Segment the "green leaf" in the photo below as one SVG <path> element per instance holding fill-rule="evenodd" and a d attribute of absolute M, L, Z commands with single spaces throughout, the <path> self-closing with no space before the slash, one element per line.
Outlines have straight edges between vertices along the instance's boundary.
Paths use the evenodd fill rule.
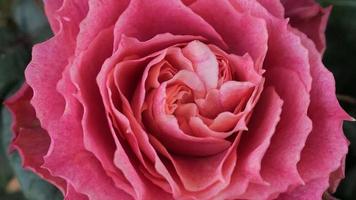
<path fill-rule="evenodd" d="M 20 183 L 22 191 L 28 200 L 58 200 L 63 199 L 61 192 L 56 188 L 47 182 L 43 180 L 31 171 L 23 169 L 20 156 L 17 152 L 15 152 L 8 155 L 9 160 L 12 167 Z M 11 128 L 10 130 L 11 122 L 11 117 L 9 112 L 5 108 L 2 111 L 2 127 L 1 127 L 4 145 L 5 146 L 9 146 L 12 137 Z"/>
<path fill-rule="evenodd" d="M 355 183 L 356 177 L 356 168 L 350 168 L 352 169 L 348 170 L 345 178 L 339 187 L 338 196 L 343 198 L 341 199 L 343 200 L 354 200 L 356 195 L 356 181 Z"/>
<path fill-rule="evenodd" d="M 352 0 L 319 0 L 319 2 L 323 5 L 330 5 L 330 4 L 334 6 L 341 6 L 352 7 L 356 7 L 356 1 Z"/>
<path fill-rule="evenodd" d="M 8 183 L 13 176 L 13 172 L 10 166 L 6 155 L 7 153 L 7 148 L 3 145 L 1 144 L 4 144 L 3 138 L 0 134 L 0 196 L 5 193 L 4 189 L 5 189 Z"/>
<path fill-rule="evenodd" d="M 14 0 L 12 10 L 13 19 L 17 25 L 20 30 L 30 36 L 32 43 L 37 43 L 43 41 L 47 39 L 51 36 L 51 31 L 43 10 L 43 6 L 40 2 L 42 1 L 28 0 Z"/>
<path fill-rule="evenodd" d="M 355 65 L 356 61 L 355 53 L 356 51 L 356 6 L 350 6 L 352 5 L 356 5 L 356 0 L 350 0 L 346 1 L 338 0 L 325 0 L 321 2 L 325 5 L 333 5 L 333 7 L 328 26 L 326 33 L 327 39 L 327 48 L 324 61 L 325 61 L 326 65 L 334 74 L 336 79 L 337 87 L 337 93 L 350 96 L 356 98 L 356 90 L 354 82 L 356 75 Z M 347 107 L 346 109 L 352 109 Z"/>
<path fill-rule="evenodd" d="M 22 43 L 18 43 L 12 33 L 8 29 L 4 28 L 0 28 L 0 37 L 5 39 L 0 42 L 1 44 L 0 49 L 0 101 L 2 102 L 5 96 L 14 85 L 23 79 L 23 71 L 29 60 L 29 53 L 26 49 Z"/>

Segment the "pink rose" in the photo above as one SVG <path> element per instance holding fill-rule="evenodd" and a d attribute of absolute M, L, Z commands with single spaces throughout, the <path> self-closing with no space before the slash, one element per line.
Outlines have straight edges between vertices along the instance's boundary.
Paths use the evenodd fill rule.
<path fill-rule="evenodd" d="M 26 84 L 6 102 L 14 117 L 13 129 L 15 134 L 13 145 L 20 153 L 24 161 L 24 165 L 58 187 L 68 200 L 118 200 L 125 199 L 156 200 L 181 199 L 188 200 L 258 199 L 319 200 L 325 191 L 334 192 L 344 172 L 344 160 L 348 144 L 342 132 L 342 122 L 351 118 L 342 110 L 337 101 L 333 76 L 322 64 L 321 57 L 325 44 L 323 33 L 330 9 L 323 9 L 312 0 L 221 0 L 217 1 L 201 0 L 109 0 L 45 0 L 45 10 L 54 33 L 54 38 L 33 47 L 33 57 L 25 72 Z"/>

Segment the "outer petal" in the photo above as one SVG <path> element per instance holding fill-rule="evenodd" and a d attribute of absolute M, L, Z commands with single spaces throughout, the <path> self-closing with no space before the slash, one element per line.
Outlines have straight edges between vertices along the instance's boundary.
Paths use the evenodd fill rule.
<path fill-rule="evenodd" d="M 268 42 L 268 50 L 266 58 L 263 64 L 264 68 L 268 71 L 269 69 L 277 67 L 280 68 L 286 68 L 296 72 L 304 84 L 308 92 L 311 87 L 311 83 L 310 68 L 308 60 L 308 52 L 306 48 L 301 45 L 300 38 L 291 32 L 288 28 L 288 21 L 283 19 L 277 18 L 272 15 L 260 4 L 255 0 L 229 0 L 231 4 L 237 11 L 244 12 L 250 12 L 252 15 L 266 20 L 269 35 Z"/>
<path fill-rule="evenodd" d="M 33 171 L 43 178 L 50 182 L 59 188 L 65 196 L 65 199 L 84 200 L 88 198 L 84 195 L 75 191 L 73 187 L 63 179 L 52 175 L 50 173 L 47 169 L 42 167 L 44 160 L 43 158 L 47 153 L 50 143 L 50 139 L 47 132 L 41 127 L 39 122 L 36 117 L 34 109 L 30 103 L 31 98 L 33 94 L 32 90 L 25 82 L 21 89 L 14 95 L 5 102 L 6 106 L 11 110 L 14 119 L 13 128 L 15 135 L 13 139 L 12 144 L 19 152 L 22 158 L 24 167 Z"/>
<path fill-rule="evenodd" d="M 78 33 L 77 42 L 76 53 L 80 53 L 87 48 L 91 43 L 94 38 L 103 30 L 113 26 L 128 5 L 129 0 L 109 1 L 91 0 L 87 0 L 89 5 L 89 10 L 87 15 L 84 19 L 80 24 L 80 32 Z M 110 44 L 110 51 L 112 48 Z"/>
<path fill-rule="evenodd" d="M 230 184 L 219 195 L 217 199 L 225 199 L 238 198 L 247 188 L 249 182 L 265 184 L 265 183 L 260 174 L 262 160 L 270 144 L 272 136 L 275 132 L 277 125 L 279 121 L 283 102 L 273 88 L 266 88 L 262 94 L 260 99 L 256 106 L 254 113 L 249 124 L 250 128 L 248 132 L 244 132 L 237 150 L 238 154 L 238 159 L 235 171 L 232 176 Z"/>
<path fill-rule="evenodd" d="M 291 25 L 307 35 L 315 43 L 317 50 L 321 53 L 323 53 L 325 49 L 325 32 L 327 24 L 331 9 L 331 7 L 327 8 L 322 8 L 318 3 L 313 0 L 301 0 L 297 1 L 293 0 L 281 0 L 285 8 L 285 16 L 290 18 Z"/>
<path fill-rule="evenodd" d="M 49 152 L 46 156 L 44 167 L 50 169 L 53 174 L 62 177 L 73 185 L 75 189 L 87 195 L 91 199 L 101 199 L 105 200 L 124 199 L 129 199 L 133 198 L 130 196 L 120 188 L 116 188 L 112 181 L 105 173 L 105 171 L 92 153 L 85 150 L 83 142 L 83 133 L 81 125 L 82 109 L 78 101 L 74 98 L 75 88 L 69 80 L 69 68 L 67 68 L 63 73 L 63 78 L 58 84 L 58 90 L 63 96 L 66 103 L 65 110 L 58 120 L 54 120 L 48 127 L 48 132 L 53 142 L 51 144 Z"/>
<path fill-rule="evenodd" d="M 45 0 L 45 10 L 50 23 L 52 29 L 55 34 L 56 34 L 60 31 L 62 24 L 63 21 L 65 21 L 76 29 L 84 16 L 86 15 L 88 8 L 88 3 L 84 0 Z M 74 36 L 76 35 L 75 31 L 74 33 L 73 31 Z"/>
<path fill-rule="evenodd" d="M 43 158 L 47 153 L 50 143 L 50 139 L 46 131 L 42 129 L 38 120 L 36 117 L 35 112 L 33 108 L 30 103 L 30 100 L 33 94 L 32 90 L 25 82 L 21 89 L 14 95 L 5 102 L 6 106 L 9 108 L 12 113 L 13 121 L 12 127 L 15 134 L 13 138 L 12 145 L 14 147 L 18 150 L 23 160 L 23 166 L 37 173 L 42 177 L 53 183 L 55 185 L 64 193 L 66 189 L 66 183 L 63 179 L 56 177 L 51 176 L 47 169 L 41 168 L 41 166 L 43 163 Z"/>
<path fill-rule="evenodd" d="M 298 164 L 298 168 L 304 180 L 309 181 L 320 178 L 329 177 L 332 172 L 336 170 L 344 165 L 343 161 L 348 149 L 348 142 L 343 133 L 342 128 L 343 120 L 351 120 L 351 117 L 347 115 L 340 106 L 337 100 L 335 90 L 335 83 L 332 74 L 322 65 L 320 53 L 316 49 L 312 41 L 302 34 L 299 34 L 302 39 L 303 45 L 309 49 L 309 59 L 312 67 L 311 72 L 313 78 L 311 94 L 311 102 L 308 114 L 313 122 L 313 129 L 307 141 L 301 156 L 301 160 Z M 337 184 L 339 179 L 343 177 L 343 173 L 336 173 L 331 182 L 333 188 Z"/>
<path fill-rule="evenodd" d="M 181 1 L 176 0 L 172 1 L 158 0 L 154 1 L 136 0 L 131 0 L 130 4 L 123 14 L 116 23 L 115 30 L 115 50 L 118 47 L 122 34 L 136 38 L 142 41 L 150 39 L 156 35 L 166 33 L 171 33 L 177 35 L 196 35 L 205 37 L 211 42 L 216 44 L 222 47 L 226 47 L 222 39 L 210 25 L 184 5 Z"/>
<path fill-rule="evenodd" d="M 107 176 L 98 162 L 91 154 L 84 149 L 82 135 L 82 131 L 80 126 L 81 116 L 81 108 L 77 101 L 73 98 L 74 88 L 70 83 L 68 70 L 63 77 L 62 85 L 60 85 L 61 93 L 57 91 L 57 85 L 62 76 L 64 68 L 68 63 L 68 58 L 74 53 L 75 37 L 78 32 L 79 23 L 84 16 L 78 14 L 82 13 L 74 8 L 71 1 L 61 9 L 61 13 L 66 13 L 66 17 L 71 20 L 63 19 L 61 28 L 55 36 L 55 37 L 44 43 L 36 46 L 33 51 L 33 58 L 25 73 L 28 84 L 33 88 L 34 94 L 33 98 L 31 102 L 35 109 L 42 126 L 48 131 L 52 141 L 44 166 L 49 169 L 54 174 L 61 177 L 67 181 L 78 191 L 87 194 L 89 198 L 107 199 L 118 198 L 131 198 L 120 189 L 114 187 L 111 181 Z M 70 141 L 66 138 L 72 138 Z M 97 183 L 100 183 L 98 187 Z"/>
<path fill-rule="evenodd" d="M 310 99 L 309 95 L 295 72 L 282 68 L 275 68 L 267 71 L 266 78 L 266 83 L 269 85 L 274 87 L 281 98 L 284 102 L 280 121 L 277 127 L 276 132 L 272 138 L 271 143 L 262 162 L 261 175 L 270 185 L 250 184 L 249 188 L 242 198 L 265 199 L 269 199 L 274 193 L 278 194 L 282 192 L 287 191 L 288 187 L 303 184 L 303 181 L 300 176 L 297 168 L 297 164 L 300 158 L 300 155 L 306 140 L 312 128 L 311 120 L 307 117 L 307 112 Z M 294 87 L 293 91 L 289 90 Z"/>
<path fill-rule="evenodd" d="M 214 28 L 223 38 L 228 45 L 231 52 L 238 55 L 243 55 L 246 53 L 250 54 L 259 68 L 261 68 L 262 63 L 267 51 L 267 44 L 268 34 L 265 22 L 248 14 L 242 14 L 236 11 L 227 0 L 215 1 L 210 1 L 198 0 L 190 6 L 192 10 L 198 14 L 211 24 Z M 222 20 L 226 18 L 230 20 Z"/>
<path fill-rule="evenodd" d="M 60 12 L 66 13 L 71 19 L 69 22 L 62 18 L 59 19 L 60 29 L 54 37 L 43 43 L 33 46 L 32 59 L 25 72 L 26 81 L 33 90 L 34 92 L 33 98 L 31 102 L 34 106 L 36 110 L 36 113 L 44 128 L 48 127 L 48 122 L 54 119 L 58 119 L 63 110 L 65 105 L 63 97 L 56 91 L 56 85 L 60 78 L 65 66 L 68 64 L 68 60 L 73 54 L 75 46 L 75 38 L 79 30 L 79 22 L 85 17 L 85 13 L 78 15 L 82 12 L 73 5 L 74 1 L 70 1 L 69 3 L 63 5 Z M 51 102 L 47 100 L 51 98 Z"/>
<path fill-rule="evenodd" d="M 269 145 L 270 145 L 271 139 L 276 130 L 276 128 L 280 120 L 280 117 L 282 110 L 283 101 L 272 87 L 265 89 L 260 100 L 260 103 L 258 103 L 254 113 L 249 124 L 250 128 L 248 132 L 242 136 L 241 144 L 238 149 L 240 153 L 240 157 L 241 163 L 239 166 L 239 171 L 241 170 L 246 172 L 247 176 L 250 175 L 255 176 L 256 180 L 258 180 L 260 175 L 259 174 L 261 167 L 262 159 L 267 150 Z"/>
<path fill-rule="evenodd" d="M 141 42 L 133 38 L 130 38 L 123 36 L 120 43 L 119 48 L 110 59 L 105 62 L 97 78 L 97 80 L 106 110 L 107 111 L 114 114 L 113 115 L 116 119 L 112 127 L 116 126 L 118 129 L 118 135 L 124 135 L 133 151 L 137 157 L 143 164 L 143 172 L 146 177 L 154 177 L 152 182 L 156 185 L 158 185 L 166 191 L 173 193 L 174 198 L 183 194 L 178 185 L 172 177 L 152 146 L 149 141 L 147 131 L 146 133 L 133 114 L 130 104 L 123 94 L 118 91 L 118 87 L 114 85 L 111 72 L 116 65 L 123 57 L 135 55 L 143 57 L 160 50 L 179 43 L 185 43 L 196 37 L 188 36 L 174 36 L 170 34 L 163 34 L 155 37 L 148 41 Z M 129 170 L 138 170 L 133 166 L 130 167 L 129 162 L 125 162 L 130 158 L 116 156 L 115 164 L 121 169 L 127 169 L 122 172 L 132 180 L 135 187 L 139 190 L 142 188 L 142 184 L 137 177 L 137 174 Z M 151 190 L 153 195 L 160 194 L 162 198 L 169 199 L 167 196 L 168 193 L 162 192 L 155 192 L 155 190 Z M 126 155 L 125 149 L 121 147 L 117 149 L 116 155 Z M 147 158 L 153 162 L 153 167 L 151 162 L 148 161 L 141 158 Z M 137 71 L 137 69 L 132 69 L 132 71 Z M 120 107 L 120 112 L 116 109 Z"/>
<path fill-rule="evenodd" d="M 60 27 L 60 26 L 57 20 L 57 13 L 56 13 L 58 9 L 62 6 L 63 2 L 63 0 L 44 0 L 45 12 L 47 16 L 49 22 L 53 32 L 56 33 L 59 31 Z"/>
<path fill-rule="evenodd" d="M 281 0 L 257 0 L 261 5 L 267 9 L 270 13 L 279 18 L 284 18 L 284 8 L 280 1 Z"/>
<path fill-rule="evenodd" d="M 319 178 L 321 179 L 316 179 L 311 181 L 304 185 L 298 187 L 291 192 L 284 194 L 280 195 L 277 199 L 278 200 L 313 200 L 322 199 L 322 196 L 325 191 L 325 189 L 328 185 L 328 178 Z"/>
<path fill-rule="evenodd" d="M 114 140 L 115 135 L 110 130 L 99 89 L 95 81 L 97 75 L 105 59 L 111 55 L 113 38 L 112 27 L 110 27 L 101 31 L 95 39 L 91 43 L 88 48 L 77 56 L 71 68 L 71 77 L 79 92 L 75 95 L 83 106 L 83 117 L 82 121 L 84 145 L 87 150 L 93 153 L 103 166 L 107 175 L 111 177 L 116 185 L 118 187 L 133 195 L 133 189 L 121 175 L 121 172 L 114 166 L 113 161 L 114 153 L 116 148 Z"/>

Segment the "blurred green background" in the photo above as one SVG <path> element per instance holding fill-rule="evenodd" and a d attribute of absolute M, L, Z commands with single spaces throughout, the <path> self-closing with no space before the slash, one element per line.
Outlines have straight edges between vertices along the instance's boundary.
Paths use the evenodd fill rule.
<path fill-rule="evenodd" d="M 51 36 L 51 32 L 43 12 L 42 0 L 0 0 L 0 100 L 1 102 L 15 90 L 17 89 L 23 80 L 23 71 L 31 57 L 31 49 L 34 44 L 45 40 Z M 323 6 L 334 5 L 333 11 L 328 25 L 327 34 L 328 48 L 325 54 L 324 61 L 326 65 L 334 74 L 337 84 L 337 91 L 338 97 L 342 105 L 350 114 L 356 118 L 356 0 L 319 0 Z M 0 146 L 0 200 L 49 200 L 62 199 L 60 192 L 49 184 L 39 178 L 31 172 L 22 169 L 21 165 L 21 161 L 17 153 L 9 154 L 8 145 L 11 138 L 11 134 L 9 129 L 10 121 L 9 113 L 1 107 Z M 346 167 L 346 177 L 342 182 L 335 196 L 340 199 L 345 200 L 356 200 L 356 123 L 345 122 L 344 126 L 345 134 L 351 142 Z"/>

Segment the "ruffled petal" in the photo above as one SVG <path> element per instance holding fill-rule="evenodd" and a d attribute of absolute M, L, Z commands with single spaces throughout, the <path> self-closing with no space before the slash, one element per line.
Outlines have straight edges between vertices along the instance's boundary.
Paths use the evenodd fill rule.
<path fill-rule="evenodd" d="M 296 188 L 292 191 L 284 194 L 282 194 L 275 200 L 295 200 L 308 199 L 312 200 L 317 199 L 322 199 L 326 188 L 328 187 L 328 178 L 319 178 L 321 179 L 316 179 L 311 181 L 304 185 L 300 186 Z"/>
<path fill-rule="evenodd" d="M 276 127 L 280 120 L 280 116 L 282 109 L 283 102 L 273 88 L 269 87 L 264 90 L 251 118 L 248 132 L 242 132 L 241 140 L 237 149 L 238 158 L 236 167 L 232 176 L 229 185 L 216 197 L 221 199 L 232 198 L 240 198 L 240 195 L 244 193 L 249 183 L 250 182 L 262 184 L 268 184 L 263 179 L 260 173 L 262 167 L 262 160 L 271 142 L 271 138 L 275 133 Z"/>
<path fill-rule="evenodd" d="M 50 143 L 51 142 L 47 132 L 41 127 L 40 123 L 36 117 L 34 109 L 30 103 L 33 93 L 31 88 L 25 83 L 24 83 L 20 90 L 10 98 L 6 100 L 5 104 L 10 110 L 12 114 L 13 119 L 12 128 L 15 135 L 14 136 L 12 141 L 11 146 L 17 149 L 23 161 L 23 166 L 33 171 L 49 181 L 55 185 L 65 194 L 67 184 L 64 180 L 58 177 L 52 176 L 47 169 L 41 167 L 43 163 L 43 157 L 47 154 Z"/>
<path fill-rule="evenodd" d="M 110 199 L 115 197 L 132 198 L 120 189 L 114 187 L 110 178 L 105 175 L 105 171 L 100 164 L 91 153 L 85 150 L 83 143 L 81 124 L 81 109 L 80 104 L 72 97 L 76 90 L 69 79 L 69 73 L 68 69 L 64 72 L 65 67 L 70 63 L 69 58 L 73 55 L 75 47 L 75 40 L 74 36 L 79 32 L 79 21 L 81 21 L 80 11 L 76 10 L 76 7 L 71 7 L 73 2 L 69 2 L 62 7 L 60 12 L 65 14 L 70 20 L 63 19 L 61 28 L 55 36 L 46 42 L 36 46 L 33 51 L 33 59 L 27 68 L 25 73 L 27 82 L 33 90 L 34 94 L 31 102 L 35 109 L 42 126 L 47 130 L 52 142 L 48 153 L 45 158 L 44 167 L 50 170 L 51 173 L 64 179 L 74 187 L 78 191 L 85 194 L 90 198 Z M 97 186 L 96 182 L 101 182 L 100 187 Z M 91 178 L 86 175 L 91 173 Z M 82 185 L 84 179 L 86 184 Z M 68 141 L 67 138 L 73 138 Z"/>
<path fill-rule="evenodd" d="M 62 6 L 63 2 L 63 0 L 44 0 L 43 3 L 44 3 L 44 7 L 46 15 L 50 24 L 51 28 L 54 33 L 56 33 L 59 31 L 60 27 L 60 26 L 57 20 L 58 20 L 57 17 L 56 13 L 58 9 Z"/>
<path fill-rule="evenodd" d="M 116 50 L 123 34 L 137 39 L 143 41 L 150 39 L 159 34 L 168 33 L 179 35 L 198 35 L 206 38 L 211 42 L 216 44 L 221 47 L 225 47 L 226 46 L 220 36 L 210 25 L 184 5 L 181 1 L 171 1 L 159 0 L 153 1 L 135 0 L 131 0 L 129 5 L 117 22 L 115 28 L 115 50 Z"/>
<path fill-rule="evenodd" d="M 117 147 L 114 141 L 113 136 L 106 118 L 106 113 L 103 105 L 98 86 L 95 81 L 97 74 L 100 70 L 105 59 L 111 55 L 112 47 L 113 37 L 112 33 L 113 27 L 101 31 L 86 50 L 80 53 L 73 62 L 70 72 L 70 76 L 78 91 L 75 95 L 78 100 L 83 106 L 83 118 L 81 122 L 83 130 L 83 138 L 85 147 L 88 151 L 92 152 L 101 163 L 107 175 L 112 178 L 116 186 L 123 189 L 127 192 L 132 194 L 132 188 L 122 176 L 120 176 L 120 172 L 113 163 L 114 152 Z M 94 56 L 97 59 L 93 59 Z"/>
<path fill-rule="evenodd" d="M 112 1 L 90 0 L 88 0 L 89 8 L 88 12 L 86 16 L 80 24 L 80 32 L 79 32 L 76 40 L 77 42 L 76 50 L 76 54 L 80 53 L 87 48 L 100 32 L 110 27 L 113 27 L 118 19 L 127 7 L 129 3 L 129 0 Z M 112 44 L 107 47 L 110 51 L 112 48 L 113 40 Z"/>
<path fill-rule="evenodd" d="M 281 2 L 281 0 L 257 0 L 258 2 L 272 14 L 276 17 L 280 18 L 284 18 L 284 8 Z"/>
<path fill-rule="evenodd" d="M 300 38 L 289 30 L 288 21 L 283 19 L 277 18 L 272 15 L 260 4 L 255 0 L 230 0 L 231 4 L 237 11 L 244 12 L 250 12 L 252 16 L 258 17 L 263 19 L 267 22 L 268 36 L 268 51 L 265 59 L 263 65 L 266 70 L 277 67 L 280 68 L 286 68 L 296 72 L 309 92 L 311 87 L 311 83 L 310 66 L 308 60 L 308 52 L 306 48 L 301 44 Z"/>
<path fill-rule="evenodd" d="M 309 51 L 309 61 L 312 67 L 311 72 L 313 79 L 311 94 L 311 102 L 308 114 L 313 122 L 313 129 L 306 142 L 306 144 L 301 156 L 301 160 L 298 164 L 298 168 L 304 180 L 308 181 L 328 176 L 335 170 L 339 168 L 343 165 L 343 160 L 348 150 L 348 142 L 343 133 L 342 125 L 344 120 L 350 120 L 352 119 L 340 106 L 336 97 L 334 79 L 331 73 L 323 66 L 320 55 L 310 39 L 308 39 L 304 34 L 299 34 L 302 39 L 303 44 Z M 339 177 L 333 179 L 336 181 L 341 178 L 343 173 L 339 173 Z"/>
<path fill-rule="evenodd" d="M 276 131 L 271 140 L 271 142 L 262 162 L 261 174 L 264 180 L 270 184 L 268 185 L 250 184 L 246 192 L 241 198 L 245 198 L 267 199 L 276 194 L 286 191 L 289 187 L 299 185 L 304 183 L 297 168 L 297 163 L 299 162 L 301 153 L 305 144 L 307 138 L 312 129 L 312 123 L 307 114 L 310 97 L 302 82 L 296 73 L 290 70 L 283 68 L 275 68 L 267 71 L 266 76 L 266 84 L 273 87 L 284 102 L 280 119 Z M 289 90 L 292 86 L 295 90 Z"/>
<path fill-rule="evenodd" d="M 190 7 L 193 11 L 203 17 L 222 37 L 227 44 L 231 52 L 237 55 L 243 55 L 246 53 L 250 54 L 258 67 L 262 67 L 262 63 L 267 51 L 267 44 L 268 34 L 265 21 L 244 13 L 239 12 L 234 9 L 227 0 L 215 1 L 211 1 L 197 0 Z M 227 21 L 222 19 L 229 19 Z"/>
<path fill-rule="evenodd" d="M 326 46 L 325 33 L 326 28 L 328 19 L 331 11 L 331 7 L 326 8 L 322 8 L 316 1 L 312 0 L 303 0 L 299 1 L 289 0 L 282 0 L 285 10 L 285 16 L 290 18 L 290 23 L 291 25 L 307 35 L 314 43 L 317 49 L 320 53 L 324 52 Z"/>

